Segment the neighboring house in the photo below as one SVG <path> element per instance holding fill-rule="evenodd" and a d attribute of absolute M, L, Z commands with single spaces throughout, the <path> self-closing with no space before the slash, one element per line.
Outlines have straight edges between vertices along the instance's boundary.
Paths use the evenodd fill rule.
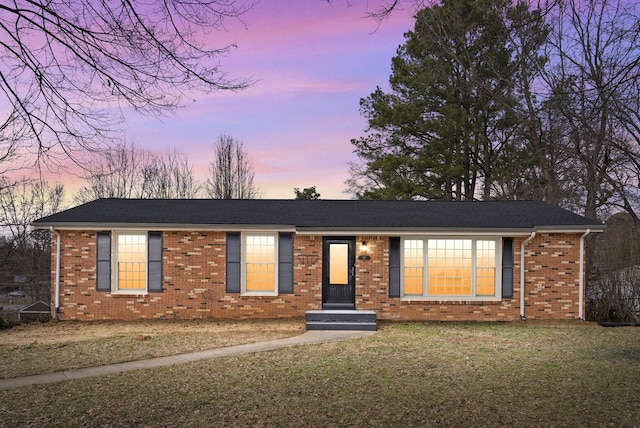
<path fill-rule="evenodd" d="M 583 267 L 584 242 L 587 234 L 604 230 L 602 224 L 539 201 L 444 202 L 323 200 L 158 200 L 100 199 L 35 221 L 33 226 L 52 230 L 52 314 L 62 319 L 86 320 L 160 318 L 263 318 L 300 317 L 310 310 L 350 309 L 372 311 L 380 319 L 403 320 L 466 320 L 583 319 L 584 282 Z"/>

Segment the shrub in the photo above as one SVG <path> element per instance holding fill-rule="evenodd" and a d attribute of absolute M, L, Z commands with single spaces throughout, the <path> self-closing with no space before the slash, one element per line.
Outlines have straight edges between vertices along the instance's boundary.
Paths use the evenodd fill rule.
<path fill-rule="evenodd" d="M 17 324 L 15 323 L 10 321 L 6 321 L 4 318 L 0 317 L 0 330 L 6 330 L 11 328 L 15 326 Z"/>
<path fill-rule="evenodd" d="M 625 322 L 629 322 L 636 323 L 640 322 L 640 267 L 635 266 L 617 271 L 603 276 L 592 282 L 587 293 L 587 318 L 594 321 Z"/>

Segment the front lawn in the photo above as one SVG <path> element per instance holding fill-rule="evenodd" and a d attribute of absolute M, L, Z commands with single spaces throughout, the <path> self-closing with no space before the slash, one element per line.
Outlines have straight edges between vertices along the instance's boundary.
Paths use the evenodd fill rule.
<path fill-rule="evenodd" d="M 304 321 L 299 320 L 231 321 L 199 320 L 188 321 L 158 320 L 143 320 L 135 322 L 109 321 L 87 322 L 75 322 L 71 321 L 21 324 L 9 330 L 0 331 L 0 378 L 5 378 L 53 372 L 192 352 L 294 336 L 304 332 Z"/>
<path fill-rule="evenodd" d="M 449 426 L 593 426 L 634 427 L 640 422 L 640 328 L 603 328 L 594 324 L 562 323 L 528 323 L 380 323 L 380 332 L 370 337 L 350 341 L 289 348 L 257 354 L 225 358 L 75 381 L 0 391 L 0 425 L 5 426 L 211 427 L 216 426 L 370 426 L 374 427 Z"/>

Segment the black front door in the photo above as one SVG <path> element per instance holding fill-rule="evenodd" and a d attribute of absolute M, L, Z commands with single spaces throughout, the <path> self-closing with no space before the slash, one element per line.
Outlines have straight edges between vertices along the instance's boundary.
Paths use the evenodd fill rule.
<path fill-rule="evenodd" d="M 323 247 L 323 309 L 355 309 L 355 238 L 324 238 Z"/>

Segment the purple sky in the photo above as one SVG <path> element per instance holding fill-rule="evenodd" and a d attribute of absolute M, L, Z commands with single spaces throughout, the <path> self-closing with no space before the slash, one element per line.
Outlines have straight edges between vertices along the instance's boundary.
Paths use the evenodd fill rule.
<path fill-rule="evenodd" d="M 345 181 L 348 177 L 348 162 L 356 159 L 352 152 L 351 139 L 363 136 L 367 123 L 359 112 L 359 99 L 368 96 L 378 85 L 387 89 L 391 60 L 400 44 L 404 43 L 403 33 L 413 28 L 413 10 L 398 10 L 378 27 L 377 22 L 366 18 L 367 6 L 376 7 L 376 0 L 335 0 L 331 5 L 319 0 L 261 0 L 254 10 L 243 17 L 248 27 L 229 22 L 228 32 L 212 34 L 211 44 L 218 47 L 226 43 L 237 43 L 237 48 L 219 61 L 231 76 L 250 77 L 258 81 L 256 85 L 238 93 L 226 92 L 202 96 L 193 103 L 189 103 L 174 116 L 159 119 L 132 115 L 128 117 L 129 135 L 138 147 L 162 151 L 175 147 L 188 154 L 199 180 L 206 176 L 213 145 L 221 133 L 226 133 L 243 142 L 252 158 L 256 184 L 263 198 L 294 198 L 293 188 L 315 186 L 323 199 L 344 199 Z"/>

